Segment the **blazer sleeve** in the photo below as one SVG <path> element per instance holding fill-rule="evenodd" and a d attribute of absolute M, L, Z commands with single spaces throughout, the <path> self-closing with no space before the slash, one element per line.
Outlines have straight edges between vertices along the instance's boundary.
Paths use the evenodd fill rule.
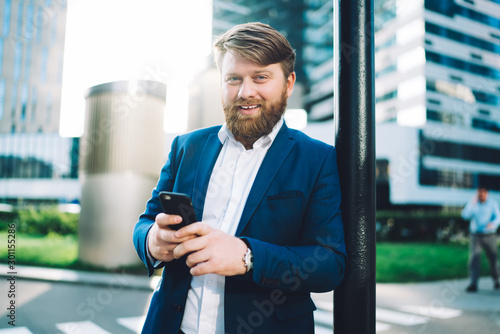
<path fill-rule="evenodd" d="M 304 213 L 302 217 L 302 230 L 298 244 L 293 246 L 281 246 L 248 237 L 246 239 L 254 255 L 254 264 L 253 271 L 249 273 L 254 282 L 260 285 L 295 292 L 326 292 L 336 288 L 341 282 L 344 274 L 347 257 L 345 248 L 343 227 L 340 209 L 341 198 L 335 148 L 332 147 L 323 163 L 310 196 Z"/>
<path fill-rule="evenodd" d="M 149 276 L 153 275 L 155 269 L 161 268 L 164 264 L 154 267 L 154 263 L 148 260 L 147 251 L 147 236 L 155 221 L 156 215 L 162 212 L 161 204 L 158 196 L 160 191 L 172 191 L 175 180 L 176 172 L 175 172 L 178 137 L 176 137 L 173 142 L 167 161 L 161 171 L 159 180 L 155 189 L 153 189 L 151 197 L 147 203 L 145 212 L 140 216 L 138 221 L 135 226 L 133 233 L 133 239 L 134 245 L 140 259 L 147 267 Z"/>

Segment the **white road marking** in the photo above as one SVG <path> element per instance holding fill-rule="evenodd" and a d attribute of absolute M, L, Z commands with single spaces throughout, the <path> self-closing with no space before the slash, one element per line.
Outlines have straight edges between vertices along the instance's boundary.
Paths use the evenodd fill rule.
<path fill-rule="evenodd" d="M 428 322 L 428 318 L 413 314 L 399 312 L 380 308 L 376 308 L 376 319 L 382 321 L 405 326 L 409 326 L 427 323 Z"/>
<path fill-rule="evenodd" d="M 118 317 L 117 322 L 121 325 L 127 328 L 136 333 L 141 333 L 142 328 L 144 324 L 146 317 L 147 316 L 137 316 L 139 317 L 119 318 Z"/>
<path fill-rule="evenodd" d="M 61 331 L 66 334 L 85 334 L 89 333 L 96 334 L 112 334 L 105 330 L 94 323 L 90 321 L 83 321 L 81 322 L 75 322 L 59 323 L 55 326 Z"/>
<path fill-rule="evenodd" d="M 421 306 L 403 306 L 398 309 L 403 311 L 421 315 L 427 317 L 437 318 L 442 319 L 448 319 L 460 316 L 463 312 L 460 310 L 453 309 L 441 307 Z"/>

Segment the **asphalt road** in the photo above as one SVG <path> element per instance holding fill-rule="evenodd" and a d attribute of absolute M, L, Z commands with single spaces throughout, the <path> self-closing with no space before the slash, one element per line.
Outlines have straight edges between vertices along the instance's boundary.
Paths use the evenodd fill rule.
<path fill-rule="evenodd" d="M 15 298 L 7 297 L 12 284 L 6 276 L 1 277 L 0 286 L 1 299 L 0 308 L 0 334 L 58 333 L 77 334 L 90 333 L 95 334 L 118 333 L 130 334 L 139 332 L 152 294 L 151 289 L 129 288 L 122 277 L 115 275 L 105 284 L 92 284 L 53 282 L 16 278 L 15 287 Z M 416 284 L 377 284 L 377 333 L 388 334 L 420 333 L 431 334 L 500 334 L 500 291 L 493 291 L 492 285 L 487 278 L 482 279 L 479 293 L 469 294 L 464 292 L 466 281 L 456 280 L 432 283 Z M 312 295 L 319 309 L 315 313 L 317 334 L 332 333 L 333 325 L 333 293 Z M 15 312 L 8 309 L 14 299 Z M 15 326 L 8 324 L 14 320 Z"/>

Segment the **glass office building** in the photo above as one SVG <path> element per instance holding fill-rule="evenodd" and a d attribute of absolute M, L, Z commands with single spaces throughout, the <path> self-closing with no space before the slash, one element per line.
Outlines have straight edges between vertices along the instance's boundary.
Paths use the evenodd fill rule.
<path fill-rule="evenodd" d="M 0 201 L 16 204 L 21 201 L 42 201 L 57 202 L 74 200 L 78 194 L 77 179 L 78 139 L 63 138 L 59 137 L 59 120 L 61 97 L 63 60 L 67 5 L 65 0 L 45 0 L 41 1 L 27 0 L 0 0 L 0 197 Z"/>
<path fill-rule="evenodd" d="M 377 23 L 375 42 L 377 145 L 377 165 L 378 185 L 387 203 L 400 204 L 451 206 L 462 206 L 472 195 L 476 186 L 483 185 L 490 189 L 493 197 L 500 199 L 500 0 L 443 0 L 437 1 L 421 0 L 404 2 L 382 1 L 391 15 L 387 15 Z"/>
<path fill-rule="evenodd" d="M 310 121 L 319 121 L 333 118 L 333 1 L 323 0 L 240 0 L 233 1 L 220 0 L 213 0 L 213 34 L 218 35 L 238 24 L 255 21 L 267 23 L 287 37 L 296 52 L 296 68 L 298 88 L 291 98 L 296 98 L 300 95 L 300 107 L 306 109 Z"/>

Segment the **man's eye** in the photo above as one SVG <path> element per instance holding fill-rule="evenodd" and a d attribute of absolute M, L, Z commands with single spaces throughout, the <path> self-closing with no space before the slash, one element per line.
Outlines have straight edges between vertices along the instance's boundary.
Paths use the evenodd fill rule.
<path fill-rule="evenodd" d="M 239 78 L 235 77 L 231 77 L 226 80 L 228 82 L 235 82 L 239 81 Z"/>
<path fill-rule="evenodd" d="M 259 76 L 256 78 L 259 80 L 265 80 L 267 77 L 263 75 Z"/>

